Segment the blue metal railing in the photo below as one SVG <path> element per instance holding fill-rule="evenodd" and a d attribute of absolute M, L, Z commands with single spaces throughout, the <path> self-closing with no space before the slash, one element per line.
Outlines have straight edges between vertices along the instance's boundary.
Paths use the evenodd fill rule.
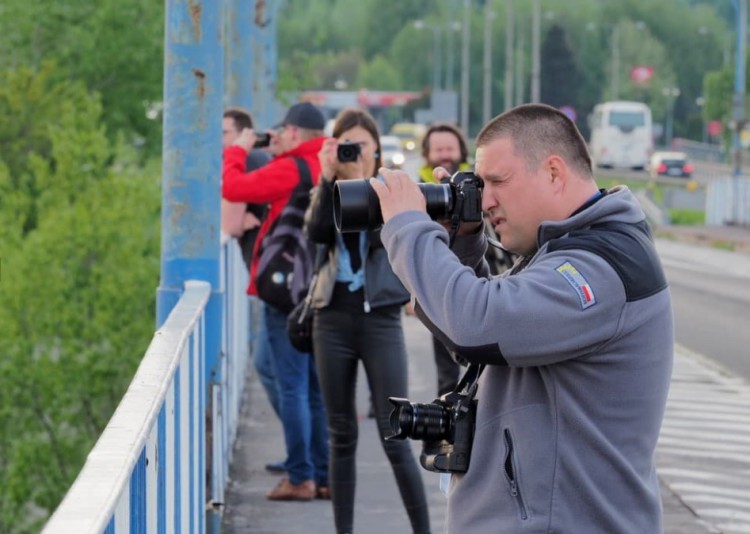
<path fill-rule="evenodd" d="M 248 300 L 244 291 L 248 274 L 235 241 L 223 239 L 221 256 L 222 340 L 220 371 L 206 387 L 206 342 L 207 304 L 212 293 L 210 284 L 199 281 L 186 281 L 184 292 L 164 323 L 156 332 L 127 391 L 107 426 L 87 458 L 86 463 L 60 505 L 45 526 L 42 534 L 161 533 L 202 533 L 206 531 L 207 504 L 221 504 L 228 479 L 228 471 L 248 360 Z M 211 444 L 206 441 L 206 406 L 210 399 Z M 206 469 L 211 475 L 211 497 L 206 499 Z M 206 465 L 206 446 L 213 450 L 211 467 Z"/>

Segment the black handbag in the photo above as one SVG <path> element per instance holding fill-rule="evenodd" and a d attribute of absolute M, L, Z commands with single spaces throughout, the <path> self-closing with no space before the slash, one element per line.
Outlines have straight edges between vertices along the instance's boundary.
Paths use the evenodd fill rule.
<path fill-rule="evenodd" d="M 312 307 L 312 299 L 321 266 L 327 252 L 326 247 L 319 245 L 316 252 L 315 267 L 308 289 L 306 296 L 292 309 L 287 318 L 286 328 L 288 336 L 293 347 L 300 352 L 312 353 L 313 349 L 312 332 L 312 324 L 314 311 Z"/>

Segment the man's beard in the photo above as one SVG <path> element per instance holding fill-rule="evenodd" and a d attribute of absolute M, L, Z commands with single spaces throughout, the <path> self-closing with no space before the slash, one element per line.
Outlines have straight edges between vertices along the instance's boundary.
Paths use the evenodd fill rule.
<path fill-rule="evenodd" d="M 442 167 L 446 169 L 451 176 L 458 171 L 460 165 L 460 161 L 446 160 L 435 162 L 430 162 L 430 167 L 434 168 L 437 167 Z"/>

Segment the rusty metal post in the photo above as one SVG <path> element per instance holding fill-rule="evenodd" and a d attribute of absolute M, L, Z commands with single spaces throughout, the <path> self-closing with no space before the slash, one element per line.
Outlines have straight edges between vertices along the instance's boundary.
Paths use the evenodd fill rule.
<path fill-rule="evenodd" d="M 224 61 L 222 29 L 223 2 L 208 0 L 166 0 L 165 26 L 162 209 L 160 286 L 157 291 L 157 327 L 162 325 L 184 291 L 186 280 L 208 281 L 212 290 L 206 309 L 203 330 L 205 336 L 204 381 L 206 385 L 218 379 L 222 324 L 222 301 L 220 288 L 220 220 L 221 136 L 221 119 L 224 88 Z M 206 420 L 201 416 L 198 430 L 199 463 L 196 467 L 200 473 L 206 473 Z M 166 481 L 160 479 L 158 483 L 159 503 L 165 503 Z M 159 457 L 166 457 L 166 445 L 159 432 Z M 208 404 L 204 395 L 199 395 L 199 413 L 204 413 Z M 201 483 L 197 502 L 206 503 L 206 488 Z M 200 526 L 213 531 L 214 519 L 200 514 L 209 524 Z"/>
<path fill-rule="evenodd" d="M 207 338 L 207 370 L 213 369 L 220 347 L 220 302 L 218 298 L 219 280 L 221 139 L 221 119 L 223 91 L 222 3 L 205 0 L 166 0 L 164 85 L 161 281 L 157 293 L 157 327 L 163 323 L 183 292 L 186 280 L 201 280 L 209 282 L 214 290 L 207 311 L 207 334 L 216 338 Z"/>
<path fill-rule="evenodd" d="M 253 38 L 255 33 L 254 24 L 254 16 L 256 9 L 256 1 L 250 0 L 226 0 L 226 26 L 227 30 L 226 45 L 226 74 L 225 78 L 226 86 L 225 105 L 230 106 L 238 106 L 250 111 L 253 106 L 253 84 L 255 83 L 254 54 Z"/>

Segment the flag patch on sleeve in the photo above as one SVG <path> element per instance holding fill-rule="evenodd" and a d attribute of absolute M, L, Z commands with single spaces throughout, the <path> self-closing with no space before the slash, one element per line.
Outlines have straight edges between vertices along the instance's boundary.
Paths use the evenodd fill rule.
<path fill-rule="evenodd" d="M 582 309 L 588 308 L 596 303 L 596 299 L 592 289 L 585 278 L 580 273 L 570 262 L 566 262 L 556 268 L 557 272 L 562 275 L 574 290 L 580 299 Z"/>

